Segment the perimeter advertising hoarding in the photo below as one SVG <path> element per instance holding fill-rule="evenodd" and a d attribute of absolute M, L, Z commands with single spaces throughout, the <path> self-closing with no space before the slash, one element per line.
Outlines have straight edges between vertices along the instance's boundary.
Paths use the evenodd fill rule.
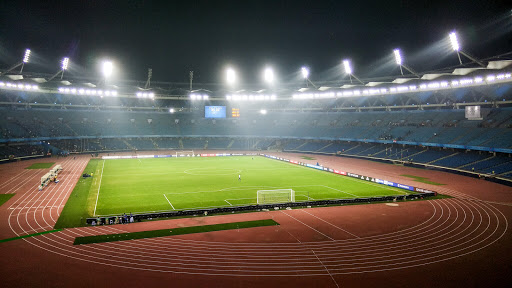
<path fill-rule="evenodd" d="M 262 154 L 266 157 L 278 160 L 282 160 L 291 163 L 305 166 L 311 168 L 325 171 L 336 174 L 343 175 L 362 180 L 372 182 L 379 184 L 398 188 L 411 191 L 422 192 L 422 193 L 435 192 L 429 190 L 411 186 L 390 181 L 371 177 L 353 173 L 349 172 L 346 172 L 317 165 L 307 164 L 300 162 L 292 160 L 283 159 L 275 156 L 267 155 Z"/>
<path fill-rule="evenodd" d="M 226 106 L 205 106 L 205 118 L 226 118 Z"/>

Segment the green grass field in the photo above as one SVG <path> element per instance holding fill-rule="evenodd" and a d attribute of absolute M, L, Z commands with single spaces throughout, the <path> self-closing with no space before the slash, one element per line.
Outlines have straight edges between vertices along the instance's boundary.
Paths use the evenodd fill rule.
<path fill-rule="evenodd" d="M 51 168 L 55 162 L 51 162 L 49 163 L 35 163 L 25 169 L 44 169 Z"/>
<path fill-rule="evenodd" d="M 241 156 L 237 157 L 158 158 L 138 159 L 100 160 L 95 170 L 86 207 L 90 216 L 118 215 L 124 213 L 136 213 L 232 206 L 256 204 L 257 190 L 278 189 L 293 189 L 296 193 L 296 201 L 351 198 L 385 195 L 401 195 L 406 194 L 405 190 L 385 186 L 291 164 L 262 157 Z M 241 181 L 237 180 L 240 173 Z"/>
<path fill-rule="evenodd" d="M 399 175 L 405 177 L 412 178 L 414 181 L 427 184 L 435 185 L 439 186 L 446 185 L 446 184 L 439 183 L 432 181 L 431 182 L 428 178 L 417 176 L 405 174 L 401 174 L 403 175 Z"/>
<path fill-rule="evenodd" d="M 0 194 L 0 206 L 2 205 L 15 195 L 16 194 Z"/>

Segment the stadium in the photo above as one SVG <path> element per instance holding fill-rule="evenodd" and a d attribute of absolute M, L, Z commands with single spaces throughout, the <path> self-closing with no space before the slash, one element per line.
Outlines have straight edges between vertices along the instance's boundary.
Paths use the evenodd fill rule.
<path fill-rule="evenodd" d="M 512 274 L 509 220 L 512 215 L 512 52 L 476 58 L 459 41 L 457 31 L 449 31 L 440 41 L 457 64 L 420 72 L 410 67 L 402 50 L 394 48 L 388 52 L 397 73 L 376 77 L 361 76 L 350 58 L 343 58 L 336 67 L 343 76 L 338 80 L 314 78 L 309 67 L 303 66 L 288 79 L 268 64 L 261 69 L 261 81 L 241 82 L 241 74 L 233 65 L 222 70 L 222 81 L 210 83 L 194 80 L 194 71 L 187 71 L 187 82 L 154 81 L 152 68 L 147 70 L 147 79 L 132 80 L 121 77 L 122 63 L 99 58 L 99 75 L 77 74 L 73 57 L 63 56 L 53 74 L 30 68 L 37 49 L 24 48 L 22 57 L 0 70 L 0 243 L 2 275 L 5 286 L 106 286 L 121 287 L 167 285 L 175 287 L 286 287 L 397 286 L 440 287 L 479 286 L 505 287 Z"/>

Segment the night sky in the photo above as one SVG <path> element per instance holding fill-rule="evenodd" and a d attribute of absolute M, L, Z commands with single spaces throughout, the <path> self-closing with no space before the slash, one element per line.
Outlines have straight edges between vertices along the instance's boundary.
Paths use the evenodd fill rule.
<path fill-rule="evenodd" d="M 0 4 L 0 66 L 3 70 L 21 60 L 24 48 L 32 48 L 34 59 L 25 69 L 30 72 L 54 73 L 58 71 L 59 61 L 65 56 L 71 57 L 72 64 L 68 76 L 97 76 L 99 60 L 107 57 L 115 61 L 117 78 L 145 80 L 148 67 L 153 68 L 153 81 L 187 82 L 189 69 L 195 71 L 195 83 L 223 82 L 223 70 L 228 64 L 236 69 L 245 83 L 261 82 L 261 70 L 267 65 L 271 65 L 282 82 L 298 79 L 300 67 L 304 65 L 311 67 L 311 79 L 315 81 L 340 79 L 344 77 L 340 62 L 346 57 L 352 60 L 355 74 L 362 78 L 397 75 L 400 70 L 393 63 L 392 49 L 398 47 L 402 48 L 406 63 L 420 72 L 459 64 L 456 55 L 450 50 L 447 35 L 453 28 L 458 31 L 462 48 L 475 56 L 484 58 L 512 51 L 512 5 L 505 1 L 298 1 L 99 1 L 40 1 L 2 0 Z"/>

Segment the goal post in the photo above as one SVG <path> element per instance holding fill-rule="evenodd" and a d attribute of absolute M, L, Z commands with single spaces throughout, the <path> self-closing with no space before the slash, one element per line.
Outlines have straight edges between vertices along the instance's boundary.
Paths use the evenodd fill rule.
<path fill-rule="evenodd" d="M 192 150 L 188 151 L 177 151 L 175 155 L 177 157 L 190 157 L 195 156 L 194 151 Z"/>
<path fill-rule="evenodd" d="M 257 204 L 265 204 L 284 203 L 295 202 L 295 191 L 291 189 L 275 189 L 273 190 L 258 190 L 257 193 Z"/>

